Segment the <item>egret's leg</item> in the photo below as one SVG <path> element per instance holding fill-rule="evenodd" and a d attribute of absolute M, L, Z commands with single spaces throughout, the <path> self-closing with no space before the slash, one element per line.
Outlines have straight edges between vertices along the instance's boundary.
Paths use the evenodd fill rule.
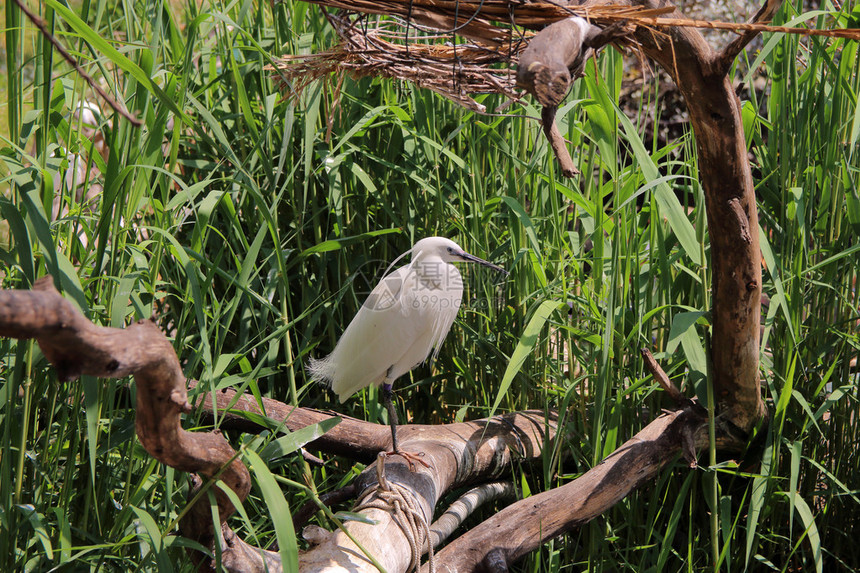
<path fill-rule="evenodd" d="M 398 444 L 396 434 L 396 428 L 398 421 L 396 410 L 396 407 L 393 401 L 393 385 L 388 383 L 383 383 L 383 399 L 388 412 L 389 422 L 391 428 L 392 440 L 392 451 L 399 454 Z"/>
<path fill-rule="evenodd" d="M 392 437 L 392 451 L 388 454 L 395 454 L 404 458 L 407 462 L 411 471 L 414 471 L 416 462 L 420 463 L 426 467 L 431 467 L 428 463 L 421 459 L 424 453 L 414 454 L 400 450 L 398 446 L 396 430 L 398 423 L 396 408 L 393 399 L 393 395 L 392 384 L 386 383 L 382 384 L 384 402 L 387 408 Z"/>

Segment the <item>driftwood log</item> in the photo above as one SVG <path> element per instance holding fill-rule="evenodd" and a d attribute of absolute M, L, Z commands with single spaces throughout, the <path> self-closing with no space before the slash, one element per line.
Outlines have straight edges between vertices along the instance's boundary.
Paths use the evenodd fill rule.
<path fill-rule="evenodd" d="M 106 378 L 120 378 L 133 375 L 137 383 L 136 432 L 144 448 L 156 459 L 179 470 L 210 477 L 216 476 L 241 499 L 246 499 L 251 487 L 250 474 L 227 441 L 218 433 L 190 433 L 181 428 L 181 415 L 192 410 L 187 398 L 186 379 L 171 345 L 152 320 L 142 320 L 124 329 L 100 327 L 93 324 L 55 290 L 51 277 L 41 277 L 30 291 L 0 290 L 0 336 L 23 339 L 35 338 L 43 353 L 55 367 L 60 381 L 71 381 L 84 374 Z M 231 552 L 225 552 L 225 565 L 229 565 L 231 555 L 238 555 L 241 562 L 247 561 L 246 555 L 256 556 L 258 552 L 235 537 L 224 522 L 236 510 L 228 497 L 218 488 L 213 487 L 223 531 L 215 532 L 208 503 L 197 503 L 180 523 L 184 535 L 209 547 L 218 532 L 236 548 Z M 191 496 L 195 495 L 202 482 L 198 478 Z M 196 554 L 202 565 L 204 556 Z M 277 558 L 269 564 L 280 563 Z"/>
<path fill-rule="evenodd" d="M 377 524 L 350 522 L 344 528 L 389 571 L 407 571 L 412 559 L 408 532 L 399 526 L 391 512 L 373 506 L 386 493 L 379 491 L 379 464 L 384 464 L 384 479 L 407 490 L 428 528 L 439 499 L 448 492 L 479 481 L 495 480 L 505 472 L 512 460 L 535 461 L 540 459 L 545 444 L 551 443 L 556 433 L 557 414 L 553 412 L 527 411 L 481 420 L 436 426 L 406 425 L 398 427 L 398 438 L 401 448 L 408 452 L 420 453 L 428 466 L 417 464 L 412 468 L 399 456 L 378 458 L 378 454 L 391 449 L 391 434 L 388 426 L 342 417 L 343 421 L 307 447 L 366 461 L 377 459 L 355 482 L 356 496 L 366 508 L 360 511 Z M 312 537 L 317 547 L 299 557 L 302 572 L 338 570 L 339 566 L 354 571 L 377 571 L 375 567 L 344 531 L 322 534 L 315 528 Z M 235 392 L 227 390 L 216 394 L 214 404 L 210 394 L 206 394 L 202 407 L 206 410 L 232 408 L 227 414 L 231 424 L 252 431 L 256 426 L 236 414 L 240 412 L 263 413 L 251 396 L 236 396 Z M 290 406 L 275 400 L 263 399 L 263 409 L 270 418 L 281 420 L 293 431 L 332 417 L 330 413 Z M 438 531 L 435 536 L 437 544 L 444 538 Z"/>
<path fill-rule="evenodd" d="M 403 449 L 422 453 L 427 465 L 410 466 L 399 457 L 382 455 L 361 474 L 352 487 L 369 522 L 347 522 L 343 531 L 325 532 L 313 525 L 304 535 L 315 547 L 299 556 L 301 571 L 377 571 L 367 552 L 387 571 L 406 571 L 418 564 L 419 556 L 444 541 L 479 500 L 512 493 L 510 486 L 494 484 L 468 492 L 436 525 L 430 522 L 439 499 L 448 492 L 473 483 L 497 480 L 515 459 L 533 462 L 541 457 L 544 446 L 556 439 L 557 413 L 528 411 L 475 421 L 436 426 L 411 425 L 398 428 Z M 221 434 L 183 431 L 180 414 L 190 412 L 185 379 L 169 342 L 151 320 L 142 320 L 124 329 L 94 326 L 54 289 L 50 277 L 43 277 L 31 291 L 0 290 L 0 336 L 35 339 L 64 382 L 85 374 L 103 377 L 134 376 L 137 388 L 136 431 L 146 450 L 157 460 L 192 474 L 193 498 L 206 478 L 218 477 L 243 501 L 250 489 L 250 474 Z M 467 571 L 512 562 L 550 538 L 599 515 L 674 459 L 686 443 L 688 452 L 704 444 L 702 410 L 691 406 L 660 417 L 596 467 L 574 482 L 515 504 L 445 548 L 435 559 L 437 565 L 452 571 Z M 222 540 L 221 564 L 227 571 L 282 571 L 280 554 L 252 547 L 236 536 L 225 521 L 235 510 L 226 495 L 214 487 L 220 515 L 220 531 L 214 531 L 208 502 L 196 502 L 179 525 L 182 534 L 213 550 L 217 539 Z M 283 421 L 290 430 L 297 430 L 333 417 L 331 413 L 290 406 L 271 399 L 256 400 L 229 390 L 211 394 L 203 391 L 200 407 L 209 412 L 219 411 L 230 427 L 256 431 L 261 428 L 241 415 L 249 412 Z M 368 461 L 391 447 L 389 427 L 341 416 L 342 422 L 308 446 L 323 451 Z M 414 514 L 412 522 L 390 508 L 398 502 Z M 201 570 L 213 570 L 213 562 L 195 553 Z M 512 531 L 499 538 L 499 530 L 506 524 L 517 524 Z M 398 492 L 392 502 L 390 491 Z"/>
<path fill-rule="evenodd" d="M 418 465 L 413 469 L 397 456 L 380 459 L 359 476 L 354 488 L 371 523 L 349 522 L 344 529 L 350 533 L 321 534 L 317 528 L 309 536 L 318 546 L 300 557 L 302 571 L 340 570 L 343 566 L 355 571 L 376 571 L 376 567 L 351 540 L 355 539 L 388 571 L 405 571 L 414 560 L 413 545 L 419 556 L 424 552 L 434 510 L 441 496 L 455 488 L 498 478 L 514 459 L 529 461 L 539 460 L 545 444 L 555 439 L 557 416 L 554 412 L 528 411 L 482 420 L 438 426 L 404 426 L 398 429 L 402 449 L 422 454 L 428 466 Z M 243 501 L 250 491 L 250 474 L 226 440 L 219 433 L 187 432 L 181 428 L 181 415 L 192 410 L 187 398 L 186 381 L 169 341 L 151 320 L 142 320 L 124 329 L 100 327 L 91 323 L 55 290 L 50 277 L 42 277 L 30 291 L 0 290 L 0 337 L 34 338 L 56 369 L 60 380 L 70 381 L 84 374 L 108 378 L 134 376 L 136 384 L 136 431 L 145 449 L 156 459 L 183 471 L 221 480 Z M 214 531 L 210 507 L 205 498 L 193 505 L 179 525 L 182 534 L 213 550 L 217 539 L 223 540 L 221 556 L 222 566 L 229 571 L 281 571 L 280 554 L 251 547 L 235 535 L 225 521 L 236 510 L 220 488 L 213 488 L 218 504 L 221 531 Z M 204 392 L 201 407 L 209 411 L 231 408 L 225 413 L 231 425 L 257 432 L 261 428 L 239 414 L 249 412 L 283 421 L 293 431 L 332 418 L 333 414 L 289 406 L 275 400 L 263 399 L 262 409 L 252 397 L 225 390 L 214 395 Z M 367 460 L 391 448 L 389 427 L 344 417 L 340 423 L 309 446 L 320 450 Z M 390 490 L 396 487 L 417 512 L 419 528 L 400 527 L 397 516 L 388 510 L 380 481 Z M 511 491 L 509 487 L 493 487 L 491 492 L 473 492 L 459 505 Z M 438 545 L 457 523 L 434 527 L 433 544 Z M 214 564 L 195 552 L 201 570 L 213 570 Z M 195 496 L 204 481 L 195 475 L 189 499 Z"/>

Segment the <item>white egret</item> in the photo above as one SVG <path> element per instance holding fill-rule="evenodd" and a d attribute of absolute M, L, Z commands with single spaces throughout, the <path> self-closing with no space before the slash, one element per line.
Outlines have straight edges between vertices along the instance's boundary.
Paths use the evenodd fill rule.
<path fill-rule="evenodd" d="M 392 386 L 397 379 L 425 361 L 432 353 L 434 360 L 455 318 L 461 303 L 463 288 L 462 276 L 452 262 L 475 262 L 508 275 L 501 267 L 464 252 L 455 242 L 443 237 L 429 237 L 416 242 L 411 249 L 395 259 L 346 329 L 330 355 L 319 360 L 311 359 L 308 368 L 312 379 L 329 384 L 342 403 L 361 388 L 381 384 L 391 427 L 393 452 L 408 458 L 412 457 L 399 451 L 396 434 L 397 416 L 392 400 Z M 409 252 L 412 256 L 410 263 L 389 274 L 390 269 Z"/>

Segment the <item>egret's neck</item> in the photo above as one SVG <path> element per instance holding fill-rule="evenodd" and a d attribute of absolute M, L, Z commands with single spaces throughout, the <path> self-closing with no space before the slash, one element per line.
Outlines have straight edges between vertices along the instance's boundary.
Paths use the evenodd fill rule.
<path fill-rule="evenodd" d="M 436 255 L 428 254 L 423 254 L 412 260 L 412 272 L 414 272 L 419 283 L 423 288 L 436 290 L 437 289 L 447 289 L 452 280 L 453 275 L 459 278 L 459 272 L 455 266 Z"/>

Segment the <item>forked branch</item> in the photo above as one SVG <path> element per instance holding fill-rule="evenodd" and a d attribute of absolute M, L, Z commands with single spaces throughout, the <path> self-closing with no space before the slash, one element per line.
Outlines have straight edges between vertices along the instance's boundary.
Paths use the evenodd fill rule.
<path fill-rule="evenodd" d="M 413 563 L 413 549 L 416 543 L 420 554 L 427 550 L 426 531 L 397 517 L 388 491 L 380 488 L 380 471 L 387 483 L 398 490 L 401 503 L 409 503 L 418 514 L 417 519 L 429 528 L 434 511 L 442 496 L 456 488 L 496 478 L 508 469 L 513 459 L 532 462 L 540 459 L 544 447 L 555 439 L 557 414 L 553 412 L 525 411 L 482 420 L 434 426 L 406 425 L 397 427 L 400 447 L 407 452 L 420 453 L 429 466 L 416 465 L 413 472 L 399 456 L 383 457 L 368 467 L 355 482 L 355 496 L 363 501 L 353 510 L 364 515 L 371 523 L 348 521 L 342 531 L 326 532 L 314 526 L 308 532 L 315 546 L 299 557 L 302 572 L 323 571 L 339 567 L 358 572 L 377 571 L 365 550 L 387 570 L 393 573 L 406 571 Z M 240 412 L 248 412 L 284 421 L 289 429 L 294 430 L 331 418 L 333 414 L 290 406 L 265 397 L 260 405 L 251 397 L 228 390 L 213 395 L 206 393 L 202 407 L 205 411 L 217 408 L 231 423 L 252 431 L 254 424 L 241 417 Z M 367 459 L 391 448 L 388 426 L 342 417 L 342 422 L 306 447 L 359 459 Z M 443 522 L 432 527 L 431 542 L 449 533 Z"/>
<path fill-rule="evenodd" d="M 746 30 L 726 46 L 720 56 L 718 64 L 718 68 L 721 74 L 727 74 L 737 57 L 752 40 L 761 33 L 756 30 Z M 784 0 L 766 0 L 765 3 L 753 17 L 747 23 L 753 25 L 769 23 L 781 6 Z"/>

